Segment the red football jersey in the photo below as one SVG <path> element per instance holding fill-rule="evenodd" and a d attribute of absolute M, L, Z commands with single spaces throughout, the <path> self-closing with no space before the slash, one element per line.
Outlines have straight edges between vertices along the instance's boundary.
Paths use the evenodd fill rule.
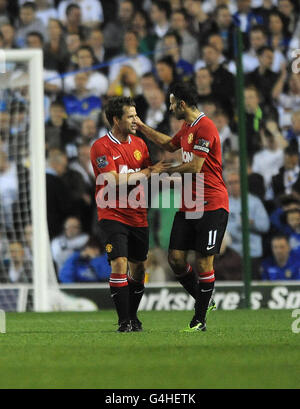
<path fill-rule="evenodd" d="M 97 184 L 97 179 L 99 175 L 114 171 L 118 173 L 128 173 L 137 172 L 150 166 L 151 164 L 147 146 L 141 138 L 130 134 L 127 142 L 121 142 L 110 132 L 96 141 L 92 146 L 90 154 L 96 180 L 96 189 L 95 196 L 97 204 L 98 220 L 105 219 L 111 219 L 136 227 L 145 227 L 148 225 L 147 218 L 147 206 L 145 200 L 145 194 L 142 183 L 138 186 L 138 194 L 135 196 L 141 206 L 137 208 L 130 207 L 130 199 L 128 202 L 128 195 L 132 189 L 137 188 L 137 186 L 128 186 L 127 195 L 119 191 L 121 190 L 117 185 L 115 200 L 110 201 L 104 200 L 108 207 L 100 206 L 100 199 L 105 198 L 105 188 L 106 184 Z"/>
<path fill-rule="evenodd" d="M 202 113 L 192 124 L 184 123 L 178 133 L 173 137 L 172 142 L 174 146 L 181 148 L 182 154 L 182 161 L 185 163 L 193 160 L 193 155 L 205 158 L 201 172 L 204 176 L 204 211 L 209 210 L 214 210 L 222 208 L 229 212 L 229 204 L 227 191 L 222 174 L 222 158 L 220 138 L 216 127 L 212 121 Z M 190 211 L 196 210 L 185 207 L 184 189 L 183 190 L 181 211 Z M 196 182 L 194 176 L 192 184 L 192 192 L 194 199 L 196 196 Z"/>

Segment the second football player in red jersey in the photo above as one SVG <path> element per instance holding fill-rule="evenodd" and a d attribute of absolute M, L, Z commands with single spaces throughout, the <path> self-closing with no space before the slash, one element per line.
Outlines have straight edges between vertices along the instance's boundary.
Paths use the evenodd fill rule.
<path fill-rule="evenodd" d="M 122 186 L 130 184 L 130 188 L 136 188 L 135 182 L 141 182 L 141 177 L 149 178 L 152 173 L 159 173 L 165 170 L 168 165 L 160 162 L 152 166 L 150 162 L 148 150 L 144 141 L 135 135 L 137 127 L 136 123 L 137 119 L 135 103 L 131 98 L 123 97 L 117 97 L 110 99 L 105 109 L 107 119 L 111 126 L 111 131 L 106 135 L 100 138 L 93 144 L 90 154 L 96 180 L 96 199 L 100 228 L 105 240 L 106 250 L 112 269 L 109 282 L 112 297 L 116 307 L 119 321 L 119 332 L 141 331 L 142 325 L 137 316 L 137 312 L 144 290 L 145 265 L 149 244 L 149 238 L 146 206 L 142 206 L 144 193 L 142 182 L 138 187 L 137 197 L 141 206 L 133 207 L 126 192 L 121 193 Z M 104 201 L 104 193 L 106 185 L 112 190 L 114 200 Z"/>
<path fill-rule="evenodd" d="M 191 187 L 194 194 L 197 190 L 195 176 L 201 172 L 204 176 L 204 197 L 203 204 L 204 210 L 201 218 L 191 218 L 188 212 L 195 211 L 187 206 L 183 197 L 181 210 L 175 214 L 170 240 L 169 251 L 169 262 L 177 278 L 182 285 L 195 299 L 195 314 L 186 331 L 206 331 L 206 315 L 208 310 L 214 306 L 209 305 L 214 287 L 215 278 L 214 273 L 214 256 L 219 253 L 227 224 L 229 207 L 227 190 L 222 177 L 222 163 L 220 138 L 216 127 L 213 122 L 197 109 L 197 91 L 188 83 L 177 83 L 170 91 L 170 109 L 175 115 L 177 119 L 181 119 L 185 121 L 178 133 L 172 138 L 151 128 L 138 119 L 138 128 L 143 134 L 164 149 L 171 152 L 181 149 L 182 153 L 182 164 L 168 169 L 169 173 L 193 174 L 193 179 Z M 194 250 L 196 254 L 196 262 L 197 270 L 196 275 L 187 261 L 188 250 Z"/>

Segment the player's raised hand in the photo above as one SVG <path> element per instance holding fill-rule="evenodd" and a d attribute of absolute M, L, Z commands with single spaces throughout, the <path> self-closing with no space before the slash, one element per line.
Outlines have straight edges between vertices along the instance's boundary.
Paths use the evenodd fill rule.
<path fill-rule="evenodd" d="M 140 118 L 138 117 L 140 116 L 136 116 L 135 118 L 135 122 L 138 129 L 141 130 L 141 128 L 144 124 Z"/>

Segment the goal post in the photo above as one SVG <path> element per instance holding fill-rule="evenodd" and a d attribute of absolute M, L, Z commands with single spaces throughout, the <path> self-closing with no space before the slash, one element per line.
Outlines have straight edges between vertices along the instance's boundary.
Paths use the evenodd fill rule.
<path fill-rule="evenodd" d="M 46 197 L 45 135 L 44 112 L 43 59 L 43 54 L 41 50 L 33 49 L 24 50 L 4 50 L 5 63 L 24 63 L 28 64 L 29 94 L 29 120 L 30 124 L 29 129 L 30 191 L 32 234 L 32 271 L 33 293 L 33 307 L 34 311 L 49 311 L 48 293 L 48 268 L 49 258 L 48 254 L 49 240 L 48 235 Z"/>

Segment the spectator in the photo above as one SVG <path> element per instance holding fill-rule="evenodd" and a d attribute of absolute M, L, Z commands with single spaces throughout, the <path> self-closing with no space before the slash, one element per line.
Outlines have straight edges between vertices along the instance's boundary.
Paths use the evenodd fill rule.
<path fill-rule="evenodd" d="M 36 15 L 43 23 L 46 28 L 48 25 L 49 19 L 56 19 L 58 18 L 58 14 L 57 9 L 53 6 L 53 2 L 50 0 L 35 0 L 36 7 Z"/>
<path fill-rule="evenodd" d="M 107 255 L 106 253 L 101 253 L 100 245 L 96 239 L 90 238 L 89 240 L 81 251 L 77 251 L 66 260 L 59 272 L 59 281 L 62 283 L 91 282 L 108 282 L 111 272 L 111 268 L 108 262 Z"/>
<path fill-rule="evenodd" d="M 52 256 L 56 265 L 57 271 L 60 271 L 66 260 L 76 251 L 80 251 L 86 244 L 88 242 L 89 236 L 88 234 L 82 232 L 82 228 L 80 220 L 76 217 L 72 216 L 67 218 L 64 222 L 63 229 L 63 233 L 55 238 L 51 241 L 51 246 Z"/>
<path fill-rule="evenodd" d="M 224 47 L 224 52 L 228 60 L 234 58 L 234 26 L 232 16 L 229 9 L 226 4 L 222 4 L 217 6 L 212 17 L 199 24 L 200 44 L 202 46 L 204 46 L 208 39 L 212 34 L 216 34 L 220 35 L 223 41 Z"/>
<path fill-rule="evenodd" d="M 82 121 L 81 126 L 80 135 L 78 139 L 79 143 L 82 144 L 87 144 L 91 146 L 95 141 L 98 137 L 99 134 L 97 129 L 96 122 L 96 121 L 90 118 L 87 118 Z"/>
<path fill-rule="evenodd" d="M 212 86 L 213 78 L 210 71 L 207 67 L 202 67 L 197 70 L 194 77 L 195 81 L 196 88 L 198 93 L 199 107 L 200 111 L 204 111 L 204 105 L 210 102 L 216 104 L 218 103 L 222 109 L 226 109 L 226 100 L 222 101 L 218 94 L 217 94 L 212 90 Z"/>
<path fill-rule="evenodd" d="M 129 0 L 126 0 L 119 2 L 118 13 L 116 19 L 112 19 L 105 24 L 103 29 L 104 41 L 104 46 L 108 53 L 108 57 L 112 57 L 121 52 L 123 44 L 125 32 L 130 29 L 135 11 L 135 7 L 133 1 Z"/>
<path fill-rule="evenodd" d="M 264 23 L 262 17 L 255 13 L 255 12 L 251 7 L 251 0 L 236 0 L 237 7 L 237 11 L 233 14 L 233 18 L 235 22 L 240 28 L 244 36 L 244 42 L 245 46 L 248 46 L 248 40 L 247 35 L 253 25 L 258 24 Z"/>
<path fill-rule="evenodd" d="M 261 175 L 264 179 L 264 184 L 266 192 L 265 200 L 270 200 L 274 199 L 272 189 L 271 187 L 272 177 L 278 173 L 283 164 L 284 159 L 283 148 L 288 144 L 282 145 L 282 140 L 283 138 L 277 126 L 276 122 L 268 121 L 265 127 L 261 132 L 262 140 L 262 149 L 254 154 L 252 167 L 253 171 Z"/>
<path fill-rule="evenodd" d="M 40 19 L 36 17 L 36 7 L 35 3 L 28 1 L 23 4 L 20 9 L 19 16 L 19 21 L 18 28 L 16 34 L 16 42 L 19 47 L 25 47 L 26 35 L 30 32 L 35 31 L 40 32 L 46 39 L 46 29 L 43 23 Z"/>
<path fill-rule="evenodd" d="M 283 165 L 279 170 L 278 174 L 272 177 L 272 187 L 275 198 L 280 196 L 284 194 L 291 194 L 292 190 L 292 187 L 297 180 L 298 179 L 300 170 L 299 165 L 299 156 L 298 151 L 291 146 L 287 146 L 284 150 L 284 161 Z"/>
<path fill-rule="evenodd" d="M 8 0 L 1 0 L 0 3 L 0 26 L 3 24 L 12 23 L 13 21 L 11 10 L 9 10 L 9 4 Z"/>
<path fill-rule="evenodd" d="M 298 150 L 300 153 L 300 110 L 293 112 L 291 116 L 292 124 L 285 132 L 286 138 L 289 143 L 293 146 L 295 146 Z"/>
<path fill-rule="evenodd" d="M 48 40 L 44 47 L 44 67 L 49 70 L 57 71 L 60 73 L 64 73 L 67 67 L 68 63 L 68 53 L 66 48 L 66 44 L 64 39 L 63 26 L 60 20 L 51 18 L 48 23 L 47 30 L 48 28 Z"/>
<path fill-rule="evenodd" d="M 170 56 L 172 59 L 175 65 L 178 78 L 185 81 L 191 79 L 194 72 L 193 65 L 188 62 L 182 58 L 181 49 L 182 40 L 179 35 L 175 32 L 168 32 L 159 43 L 160 50 L 155 56 L 156 61 L 165 56 Z"/>
<path fill-rule="evenodd" d="M 296 209 L 300 209 L 300 200 L 293 194 L 288 195 L 282 195 L 277 202 L 277 206 L 272 212 L 270 216 L 271 225 L 273 233 L 279 233 L 288 236 L 292 233 L 291 227 L 286 224 L 286 219 L 285 214 L 289 211 L 295 210 Z"/>
<path fill-rule="evenodd" d="M 236 150 L 238 147 L 238 142 L 237 135 L 233 133 L 231 127 L 230 129 L 229 119 L 228 115 L 224 112 L 220 110 L 218 111 L 217 111 L 213 118 L 215 124 L 218 130 L 220 138 L 221 144 L 222 152 L 223 156 L 227 151 L 233 150 Z"/>
<path fill-rule="evenodd" d="M 139 9 L 135 11 L 132 22 L 132 29 L 138 34 L 139 44 L 138 49 L 140 53 L 146 54 L 148 57 L 152 59 L 152 55 L 156 44 L 157 39 L 155 35 L 152 31 L 152 27 L 150 18 L 145 10 Z"/>
<path fill-rule="evenodd" d="M 90 31 L 89 36 L 87 40 L 87 43 L 91 48 L 98 63 L 102 63 L 106 61 L 106 50 L 104 46 L 104 41 L 103 34 L 102 30 L 98 27 L 95 27 Z M 107 74 L 107 70 L 103 68 L 102 71 L 105 74 Z"/>
<path fill-rule="evenodd" d="M 172 86 L 177 80 L 176 68 L 172 58 L 169 56 L 161 58 L 157 61 L 155 65 L 156 73 L 159 83 L 164 92 L 166 96 L 166 103 L 169 104 L 169 95 L 168 97 L 169 90 Z"/>
<path fill-rule="evenodd" d="M 291 36 L 294 32 L 296 28 L 297 22 L 297 13 L 295 9 L 295 7 L 292 1 L 290 0 L 278 0 L 278 10 L 281 14 L 284 19 L 284 24 L 286 28 L 286 32 Z"/>
<path fill-rule="evenodd" d="M 232 115 L 233 109 L 233 96 L 232 89 L 234 89 L 234 77 L 220 62 L 220 51 L 213 46 L 209 45 L 203 46 L 203 59 L 207 67 L 210 71 L 213 79 L 212 86 L 212 91 L 220 97 L 224 102 L 226 99 L 228 110 L 229 115 Z"/>
<path fill-rule="evenodd" d="M 89 76 L 87 72 L 80 72 L 75 75 L 75 89 L 69 94 L 64 94 L 63 100 L 68 118 L 69 125 L 73 127 L 80 127 L 83 120 L 89 117 L 92 119 L 97 120 L 99 114 L 101 109 L 102 103 L 101 99 L 97 96 L 92 93 L 88 88 L 88 84 Z"/>
<path fill-rule="evenodd" d="M 3 42 L 4 40 L 3 48 L 8 49 L 14 49 L 18 48 L 17 44 L 16 43 L 16 37 L 15 39 L 16 34 L 15 29 L 13 25 L 9 23 L 5 23 L 1 25 L 0 26 L 0 31 L 3 36 Z"/>
<path fill-rule="evenodd" d="M 78 66 L 78 62 L 77 53 L 79 49 L 83 44 L 82 45 L 82 40 L 79 34 L 77 33 L 70 33 L 66 35 L 66 44 L 68 55 L 68 64 L 65 70 L 67 72 L 76 70 Z"/>
<path fill-rule="evenodd" d="M 276 10 L 276 8 L 274 6 L 274 1 L 272 0 L 259 0 L 257 5 L 256 3 L 254 7 L 253 9 L 254 13 L 262 19 L 261 23 L 260 24 L 264 26 L 267 26 L 269 20 L 269 16 L 272 11 Z M 256 8 L 255 6 L 259 5 Z"/>
<path fill-rule="evenodd" d="M 267 31 L 265 26 L 260 25 L 256 25 L 251 28 L 249 33 L 249 37 L 250 47 L 247 51 L 243 52 L 242 58 L 243 68 L 244 73 L 246 74 L 253 71 L 259 67 L 259 60 L 257 52 L 261 47 L 268 45 L 268 40 Z M 279 49 L 275 48 L 273 54 L 272 71 L 277 73 L 281 70 L 282 66 L 286 61 L 286 59 L 284 55 Z M 236 73 L 236 69 L 235 62 L 231 61 L 228 68 L 234 74 Z"/>
<path fill-rule="evenodd" d="M 70 164 L 70 169 L 74 170 L 81 174 L 86 186 L 88 191 L 89 189 L 92 196 L 94 195 L 94 186 L 95 182 L 94 178 L 94 174 L 92 166 L 90 159 L 90 148 L 91 148 L 90 144 L 81 144 L 78 148 L 78 159 Z"/>
<path fill-rule="evenodd" d="M 6 268 L 7 279 L 3 282 L 20 283 L 28 283 L 32 282 L 31 265 L 25 258 L 25 252 L 21 242 L 17 241 L 13 241 L 9 243 L 9 250 L 8 257 L 3 261 Z"/>
<path fill-rule="evenodd" d="M 289 127 L 292 120 L 292 114 L 296 111 L 300 111 L 300 74 L 292 72 L 288 74 L 285 66 L 283 66 L 279 77 L 274 87 L 272 92 L 272 96 L 276 102 L 277 109 L 279 118 L 279 123 L 281 128 L 285 130 Z"/>
<path fill-rule="evenodd" d="M 8 156 L 4 151 L 0 151 L 0 193 L 2 216 L 3 220 L 1 220 L 7 230 L 13 230 L 14 219 L 13 210 L 13 205 L 17 202 L 19 190 L 18 189 L 18 178 L 17 167 L 15 163 L 9 161 Z"/>
<path fill-rule="evenodd" d="M 157 40 L 163 38 L 168 31 L 170 27 L 170 23 L 169 20 L 171 13 L 170 3 L 164 1 L 154 0 L 152 3 L 150 13 L 150 17 L 153 24 L 153 31 L 157 38 Z"/>
<path fill-rule="evenodd" d="M 277 11 L 272 11 L 269 16 L 268 28 L 269 32 L 269 44 L 275 49 L 279 49 L 285 55 L 289 47 L 290 37 L 283 16 Z"/>
<path fill-rule="evenodd" d="M 261 100 L 262 104 L 266 104 L 269 112 L 271 111 L 273 106 L 272 96 L 272 92 L 278 78 L 278 74 L 272 71 L 272 66 L 273 62 L 274 52 L 272 48 L 268 46 L 263 46 L 257 50 L 257 53 L 259 61 L 259 67 L 252 71 L 246 75 L 245 81 L 247 85 L 252 85 L 256 87 L 260 90 L 261 96 Z"/>
<path fill-rule="evenodd" d="M 139 41 L 138 38 L 137 33 L 132 30 L 127 30 L 124 35 L 124 40 L 123 44 L 124 48 L 124 53 L 112 59 L 111 64 L 109 68 L 109 79 L 110 83 L 114 81 L 118 76 L 121 67 L 125 65 L 131 66 L 136 72 L 139 78 L 144 74 L 152 70 L 152 64 L 149 58 L 144 56 L 138 52 Z"/>
<path fill-rule="evenodd" d="M 77 53 L 78 69 L 85 71 L 88 75 L 87 89 L 92 92 L 98 97 L 100 97 L 106 93 L 108 88 L 108 81 L 106 77 L 102 73 L 98 72 L 92 68 L 97 62 L 93 53 L 92 49 L 88 46 L 82 46 L 78 49 Z M 64 79 L 65 92 L 70 93 L 75 89 L 75 79 L 74 75 L 70 74 Z"/>
<path fill-rule="evenodd" d="M 139 83 L 139 78 L 135 70 L 132 66 L 128 65 L 122 65 L 119 71 L 117 78 L 113 81 L 111 83 L 107 92 L 107 96 L 129 96 L 133 98 L 140 94 L 141 91 Z"/>
<path fill-rule="evenodd" d="M 246 122 L 246 136 L 247 150 L 250 157 L 252 157 L 257 152 L 261 150 L 262 144 L 260 135 L 260 131 L 263 118 L 263 112 L 260 106 L 260 98 L 259 93 L 256 87 L 252 86 L 246 86 L 244 93 L 245 106 Z"/>
<path fill-rule="evenodd" d="M 217 255 L 214 262 L 214 268 L 215 272 L 218 276 L 218 280 L 228 280 L 233 281 L 242 280 L 243 265 L 241 256 L 234 250 L 230 247 L 232 240 L 230 235 L 226 232 L 224 237 L 222 243 L 220 250 L 220 254 Z"/>
<path fill-rule="evenodd" d="M 64 26 L 66 34 L 78 34 L 82 39 L 86 39 L 88 34 L 88 29 L 82 23 L 82 12 L 80 6 L 73 2 L 71 2 L 66 8 L 66 19 L 64 23 Z"/>
<path fill-rule="evenodd" d="M 148 109 L 146 110 L 144 119 L 146 124 L 157 130 L 161 130 L 162 123 L 166 121 L 167 119 L 168 110 L 167 106 L 165 102 L 165 96 L 162 90 L 158 88 L 153 88 L 155 89 L 145 91 L 145 98 L 148 105 Z"/>
<path fill-rule="evenodd" d="M 61 21 L 65 22 L 67 18 L 67 12 L 69 4 L 74 4 L 80 7 L 81 12 L 82 16 L 82 23 L 88 26 L 92 26 L 96 24 L 102 23 L 104 19 L 102 6 L 101 1 L 93 0 L 64 0 L 59 2 L 58 9 L 58 16 Z"/>
<path fill-rule="evenodd" d="M 77 130 L 69 126 L 67 120 L 67 116 L 65 108 L 63 103 L 58 101 L 53 101 L 50 106 L 50 119 L 45 123 L 45 128 L 46 155 L 52 149 L 57 149 L 66 152 L 69 158 L 72 158 L 77 152 L 75 144 L 77 135 Z"/>
<path fill-rule="evenodd" d="M 175 31 L 179 35 L 181 39 L 181 55 L 182 59 L 190 63 L 190 64 L 194 64 L 197 60 L 199 56 L 198 43 L 195 37 L 190 32 L 188 29 L 188 15 L 184 9 L 178 9 L 172 12 L 170 20 L 171 24 L 171 29 Z"/>
<path fill-rule="evenodd" d="M 72 203 L 70 197 L 70 192 L 62 179 L 63 174 L 67 171 L 68 163 L 67 157 L 63 152 L 56 150 L 50 151 L 46 170 L 46 188 L 47 210 L 47 217 L 50 240 L 57 236 L 61 233 L 63 227 L 63 223 L 67 216 L 71 215 L 72 210 Z"/>
<path fill-rule="evenodd" d="M 263 254 L 263 246 L 262 235 L 268 232 L 270 225 L 269 218 L 263 204 L 259 198 L 248 193 L 249 220 L 250 234 L 250 253 L 252 268 L 252 279 L 260 279 L 260 265 Z M 229 171 L 226 176 L 227 188 L 228 186 L 230 212 L 227 230 L 232 239 L 231 248 L 235 250 L 241 257 L 243 256 L 242 241 L 242 231 L 241 208 L 241 198 L 239 174 L 234 171 Z"/>
<path fill-rule="evenodd" d="M 286 211 L 285 214 L 286 220 L 286 224 L 290 227 L 291 231 L 291 233 L 289 236 L 289 240 L 290 246 L 292 250 L 299 250 L 300 252 L 300 209 L 297 208 Z"/>
<path fill-rule="evenodd" d="M 287 237 L 283 235 L 277 235 L 272 238 L 271 244 L 272 252 L 272 256 L 262 261 L 262 280 L 296 280 L 300 279 L 300 256 L 299 252 L 291 251 Z"/>

